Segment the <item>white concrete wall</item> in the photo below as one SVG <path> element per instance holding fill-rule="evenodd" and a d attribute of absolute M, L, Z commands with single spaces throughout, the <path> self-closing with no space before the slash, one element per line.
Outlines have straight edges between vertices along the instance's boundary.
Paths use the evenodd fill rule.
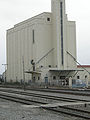
<path fill-rule="evenodd" d="M 8 66 L 7 73 L 7 79 L 10 80 L 14 80 L 14 81 L 23 79 L 23 66 L 22 62 L 24 58 L 25 67 L 25 71 L 31 68 L 31 66 L 30 62 L 33 58 L 36 63 L 41 57 L 42 57 L 49 51 L 52 49 L 52 36 L 51 25 L 52 23 L 51 18 L 51 14 L 47 13 L 44 13 L 39 16 L 38 15 L 35 19 L 24 22 L 22 23 L 24 24 L 19 24 L 15 25 L 12 29 L 7 31 L 7 62 Z M 52 57 L 53 53 L 50 53 L 47 57 L 40 62 L 37 67 L 41 66 L 48 67 L 48 65 L 54 66 L 53 65 L 53 59 Z M 33 45 L 32 36 L 32 30 L 34 30 L 35 36 L 35 42 Z M 26 74 L 26 80 L 30 80 L 31 79 L 29 74 Z M 48 16 L 50 19 L 50 21 L 47 21 Z"/>
<path fill-rule="evenodd" d="M 84 67 L 84 68 L 81 67 L 77 67 L 78 70 L 83 70 L 83 71 L 78 71 L 78 73 L 76 74 L 75 79 L 77 79 L 77 76 L 79 76 L 79 78 L 80 80 L 84 80 L 86 82 L 88 81 L 89 82 L 89 86 L 90 86 L 90 74 L 89 74 L 90 73 L 90 67 Z M 85 68 L 86 70 L 83 69 Z M 87 78 L 85 76 L 87 76 Z M 86 70 L 88 70 L 86 71 Z M 87 72 L 87 71 L 89 71 Z M 89 73 L 88 72 L 89 72 Z"/>
<path fill-rule="evenodd" d="M 51 0 L 51 6 L 52 16 L 52 20 L 53 26 L 52 24 L 53 36 L 53 47 L 55 48 L 54 55 L 54 65 L 56 66 L 57 64 L 58 69 L 64 69 L 64 64 L 63 66 L 61 60 L 62 62 L 61 54 L 61 20 L 60 22 L 61 18 L 60 13 L 61 15 L 60 11 L 61 7 L 60 9 L 60 2 L 63 2 L 63 39 L 63 43 L 66 43 L 64 41 L 66 41 L 65 36 L 65 30 L 64 32 L 65 26 L 65 20 L 66 22 L 65 17 L 65 1 L 63 0 L 56 0 L 58 1 L 54 0 Z M 64 49 L 64 44 L 63 47 Z"/>
<path fill-rule="evenodd" d="M 71 21 L 73 22 L 67 20 L 67 17 L 65 9 L 65 0 L 51 0 L 51 2 L 52 8 L 51 6 L 52 14 L 52 21 L 53 25 L 52 23 L 53 37 L 53 47 L 55 48 L 54 55 L 54 65 L 57 65 L 58 67 L 58 69 L 62 69 L 65 70 L 70 69 L 68 70 L 76 69 L 77 65 L 76 67 L 76 63 L 71 56 L 68 55 L 66 51 L 70 52 L 75 58 L 76 60 L 76 27 L 75 22 Z M 61 48 L 61 19 L 60 4 L 62 1 L 63 9 L 63 56 L 64 62 L 62 66 Z"/>
<path fill-rule="evenodd" d="M 76 70 L 77 69 L 77 64 L 76 61 L 73 58 L 74 57 L 76 59 L 78 58 L 76 57 L 76 25 L 74 21 L 69 21 L 67 22 L 67 48 L 65 52 L 68 51 L 72 56 L 69 55 L 68 53 L 66 53 L 66 63 L 67 63 L 67 69 L 71 70 L 70 69 L 73 70 L 73 69 Z M 72 56 L 73 56 L 73 57 Z"/>
<path fill-rule="evenodd" d="M 8 66 L 7 71 L 7 80 L 9 81 L 11 80 L 16 81 L 18 80 L 19 81 L 23 79 L 23 60 L 24 58 L 25 67 L 25 71 L 27 71 L 32 67 L 30 62 L 33 59 L 35 63 L 36 62 L 41 58 L 48 52 L 53 48 L 55 49 L 47 56 L 37 65 L 36 64 L 36 69 L 39 69 L 41 65 L 42 66 L 47 70 L 48 66 L 51 65 L 51 68 L 56 69 L 54 68 L 61 70 L 76 69 L 76 64 L 72 58 L 71 56 L 67 55 L 66 51 L 70 52 L 76 59 L 76 35 L 75 22 L 71 22 L 67 20 L 67 16 L 65 10 L 65 0 L 51 0 L 51 4 L 52 12 L 50 13 L 43 13 L 20 23 L 19 23 L 12 28 L 7 31 L 7 62 Z M 63 54 L 64 62 L 62 66 L 61 47 L 61 17 L 60 6 L 60 2 L 62 2 L 63 8 L 62 6 L 63 16 Z M 26 77 L 26 81 L 31 80 L 31 76 L 30 74 L 26 74 L 25 77 Z M 32 32 L 34 29 L 34 34 L 35 42 L 33 45 L 33 39 Z M 47 18 L 50 18 L 50 21 L 47 21 Z"/>

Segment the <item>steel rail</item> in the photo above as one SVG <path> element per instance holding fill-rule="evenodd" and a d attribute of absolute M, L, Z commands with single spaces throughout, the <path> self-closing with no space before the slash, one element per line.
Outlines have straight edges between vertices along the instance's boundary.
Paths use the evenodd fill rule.
<path fill-rule="evenodd" d="M 90 96 L 90 94 L 83 93 L 79 93 L 79 90 L 77 93 L 68 91 L 69 92 L 64 91 L 60 90 L 62 91 L 58 90 L 56 90 L 50 89 L 52 90 L 48 89 L 26 89 L 28 90 L 37 91 L 46 92 L 57 93 L 66 94 L 75 95 L 86 96 Z"/>
<path fill-rule="evenodd" d="M 31 105 L 31 102 L 36 103 L 43 104 L 47 104 L 47 102 L 41 102 L 36 100 L 32 100 L 24 98 L 22 98 L 18 96 L 19 97 L 16 96 L 8 95 L 1 93 L 0 94 L 0 98 L 12 101 L 24 104 Z"/>
<path fill-rule="evenodd" d="M 90 96 L 90 93 L 85 93 L 86 92 L 90 92 L 90 88 L 89 90 L 85 90 L 85 92 L 83 94 L 83 90 L 81 94 L 81 91 L 79 94 L 79 91 L 72 89 L 71 91 L 71 89 L 67 91 L 64 91 L 61 89 L 62 90 L 58 89 L 47 88 L 49 89 L 41 88 L 40 89 L 38 88 L 35 89 L 36 88 L 32 89 L 34 88 L 26 88 L 26 90 L 37 91 L 46 92 L 57 93 L 66 94 L 75 95 L 86 96 Z M 6 88 L 10 88 L 19 89 L 23 89 L 19 87 L 15 87 L 17 88 L 10 86 L 12 87 L 8 86 Z M 4 86 L 0 86 L 1 87 L 5 88 L 6 87 Z M 75 92 L 73 91 L 77 91 L 77 93 Z"/>
<path fill-rule="evenodd" d="M 87 112 L 88 113 L 88 111 L 85 111 L 85 110 L 83 112 L 81 112 L 81 110 L 80 111 L 78 110 L 78 112 L 81 112 L 80 114 L 77 113 L 77 114 L 74 112 L 77 111 L 77 109 L 75 109 L 70 112 L 69 111 L 64 111 L 64 110 L 68 110 L 68 108 L 64 108 L 63 106 L 62 109 L 56 109 L 56 108 L 43 108 L 48 110 L 50 110 L 58 113 L 63 113 L 63 114 L 66 114 L 71 116 L 74 116 L 74 117 L 84 118 L 84 119 L 87 119 L 90 120 L 90 115 L 89 116 L 83 115 L 83 114 L 81 115 L 81 113 L 84 113 L 85 112 L 86 113 Z M 70 110 L 70 109 L 69 109 Z M 90 113 L 89 114 L 90 114 Z"/>
<path fill-rule="evenodd" d="M 24 95 L 36 97 L 42 98 L 55 100 L 60 101 L 73 102 L 77 101 L 86 102 L 90 102 L 89 100 L 76 99 L 74 98 L 61 97 L 49 95 L 46 95 L 33 93 L 22 91 L 8 90 L 3 90 L 5 89 L 1 90 L 0 91 L 11 93 Z"/>
<path fill-rule="evenodd" d="M 50 107 L 49 108 L 44 106 L 45 107 L 41 106 L 43 108 L 47 110 L 50 110 L 55 112 L 62 113 L 72 116 L 82 118 L 89 119 L 90 120 L 90 115 L 86 116 L 88 115 L 85 115 L 85 113 L 88 114 L 90 114 L 90 112 L 88 111 L 82 110 L 71 108 L 69 108 L 65 106 L 60 106 L 57 108 L 58 107 L 54 108 Z M 24 104 L 31 105 L 31 102 L 41 104 L 46 104 L 48 103 L 33 100 L 29 100 L 25 98 L 21 98 L 19 95 L 19 97 L 10 95 L 6 95 L 2 93 L 2 95 L 0 92 L 0 98 L 1 98 L 12 101 L 18 102 Z M 75 111 L 80 112 L 80 114 L 76 113 L 75 112 Z M 69 111 L 64 111 L 67 110 L 71 110 L 71 112 Z M 61 109 L 58 109 L 59 108 Z"/>

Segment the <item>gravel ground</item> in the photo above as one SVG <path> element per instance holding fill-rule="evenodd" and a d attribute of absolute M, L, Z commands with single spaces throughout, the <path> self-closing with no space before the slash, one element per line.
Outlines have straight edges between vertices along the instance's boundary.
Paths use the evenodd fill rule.
<path fill-rule="evenodd" d="M 0 99 L 0 120 L 84 120 L 86 119 L 73 118 L 75 117 L 68 116 L 61 114 L 57 114 L 57 113 L 45 110 L 46 109 L 39 108 L 33 105 L 28 105 L 30 106 L 26 105 L 23 105 L 18 103 L 12 102 L 6 100 Z"/>

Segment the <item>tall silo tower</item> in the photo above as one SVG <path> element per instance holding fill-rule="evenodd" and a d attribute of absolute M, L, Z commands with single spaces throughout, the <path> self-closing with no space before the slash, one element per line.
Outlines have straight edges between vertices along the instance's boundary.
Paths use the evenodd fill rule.
<path fill-rule="evenodd" d="M 53 45 L 55 49 L 54 56 L 54 64 L 56 64 L 59 70 L 60 69 L 66 69 L 66 62 L 67 64 L 66 59 L 66 53 L 65 53 L 67 45 L 66 47 L 67 40 L 66 42 L 66 22 L 67 18 L 65 12 L 65 0 L 51 0 L 51 4 L 52 18 L 53 23 L 52 28 L 53 26 L 52 30 L 53 28 Z"/>

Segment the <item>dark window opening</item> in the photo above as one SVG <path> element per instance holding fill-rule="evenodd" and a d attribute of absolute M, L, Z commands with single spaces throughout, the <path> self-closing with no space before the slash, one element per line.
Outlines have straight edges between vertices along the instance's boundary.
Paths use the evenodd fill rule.
<path fill-rule="evenodd" d="M 38 77 L 38 80 L 40 80 L 40 77 Z"/>
<path fill-rule="evenodd" d="M 35 80 L 35 77 L 32 78 Z"/>
<path fill-rule="evenodd" d="M 43 68 L 43 65 L 41 65 L 41 68 Z"/>
<path fill-rule="evenodd" d="M 32 33 L 33 41 L 33 45 L 35 42 L 35 34 L 33 29 Z"/>
<path fill-rule="evenodd" d="M 77 79 L 80 79 L 80 76 L 77 76 Z"/>
<path fill-rule="evenodd" d="M 56 80 L 56 76 L 53 76 L 53 80 Z"/>
<path fill-rule="evenodd" d="M 49 65 L 49 68 L 51 68 L 51 65 Z"/>
<path fill-rule="evenodd" d="M 87 75 L 85 75 L 85 78 L 87 78 Z"/>
<path fill-rule="evenodd" d="M 50 18 L 47 18 L 47 21 L 50 21 Z"/>

